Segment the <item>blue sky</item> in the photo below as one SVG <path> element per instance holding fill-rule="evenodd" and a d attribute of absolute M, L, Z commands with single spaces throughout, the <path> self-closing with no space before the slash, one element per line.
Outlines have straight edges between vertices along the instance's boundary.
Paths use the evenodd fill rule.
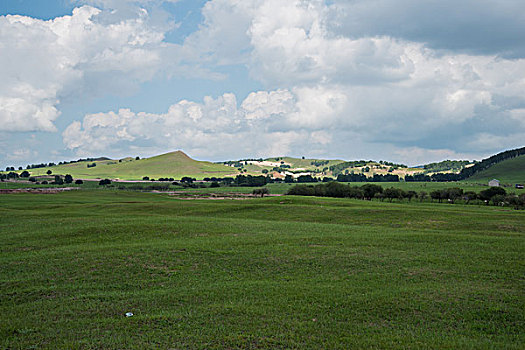
<path fill-rule="evenodd" d="M 216 160 L 283 155 L 353 159 L 381 159 L 412 164 L 451 159 L 479 159 L 503 150 L 525 145 L 525 9 L 523 1 L 506 0 L 498 2 L 483 0 L 450 1 L 382 0 L 302 0 L 284 2 L 276 0 L 169 0 L 63 0 L 49 1 L 11 0 L 0 2 L 0 78 L 0 168 L 34 163 L 66 160 L 89 156 L 123 157 L 131 155 L 148 156 L 181 149 L 197 159 Z"/>

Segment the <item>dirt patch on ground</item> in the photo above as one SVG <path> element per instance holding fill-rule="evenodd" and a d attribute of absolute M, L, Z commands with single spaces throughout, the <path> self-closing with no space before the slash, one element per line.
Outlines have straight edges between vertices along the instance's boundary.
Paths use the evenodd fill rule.
<path fill-rule="evenodd" d="M 80 188 L 72 187 L 67 187 L 65 188 L 31 188 L 9 189 L 0 189 L 0 194 L 9 194 L 22 193 L 43 194 L 54 194 L 66 191 L 77 190 Z"/>
<path fill-rule="evenodd" d="M 222 200 L 226 199 L 237 200 L 241 200 L 257 198 L 261 198 L 261 196 L 252 194 L 231 192 L 227 193 L 189 193 L 185 191 L 173 191 L 168 193 L 169 195 L 178 198 L 176 199 L 193 200 L 203 199 L 216 200 Z M 280 194 L 269 194 L 264 197 L 274 197 L 283 196 Z"/>

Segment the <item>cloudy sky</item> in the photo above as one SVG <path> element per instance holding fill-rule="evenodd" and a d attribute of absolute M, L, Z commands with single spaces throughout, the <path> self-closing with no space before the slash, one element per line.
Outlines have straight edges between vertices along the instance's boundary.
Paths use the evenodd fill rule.
<path fill-rule="evenodd" d="M 502 150 L 525 146 L 525 2 L 521 0 L 213 0 L 1 0 L 0 11 L 0 166 L 24 166 L 32 163 L 74 159 L 87 156 L 148 156 L 181 149 L 196 159 L 215 160 L 283 155 L 332 158 L 390 160 L 413 165 L 446 159 L 480 159 Z"/>

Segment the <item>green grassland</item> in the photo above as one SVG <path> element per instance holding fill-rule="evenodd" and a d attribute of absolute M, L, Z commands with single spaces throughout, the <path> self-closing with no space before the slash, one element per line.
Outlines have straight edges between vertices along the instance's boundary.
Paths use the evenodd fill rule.
<path fill-rule="evenodd" d="M 485 170 L 474 175 L 468 179 L 468 181 L 487 182 L 493 179 L 497 179 L 504 183 L 516 184 L 517 183 L 525 184 L 525 154 L 511 159 L 506 160 L 496 164 Z"/>
<path fill-rule="evenodd" d="M 525 241 L 525 212 L 499 207 L 412 203 L 386 203 L 324 198 L 277 197 L 239 201 L 225 200 L 186 201 L 160 194 L 105 190 L 82 190 L 52 195 L 18 194 L 0 196 L 0 281 L 0 347 L 10 349 L 135 349 L 156 348 L 191 349 L 257 348 L 344 349 L 360 348 L 425 349 L 523 349 L 525 345 Z M 134 312 L 134 317 L 124 317 L 125 312 Z"/>
<path fill-rule="evenodd" d="M 29 169 L 31 176 L 41 176 L 50 171 L 54 174 L 60 175 L 71 174 L 74 178 L 89 179 L 105 178 L 127 180 L 140 180 L 145 176 L 152 178 L 170 178 L 179 179 L 185 176 L 193 177 L 199 180 L 209 177 L 231 177 L 239 174 L 252 175 L 262 175 L 263 171 L 272 173 L 274 167 L 280 165 L 281 162 L 290 167 L 282 170 L 298 173 L 303 172 L 311 172 L 316 176 L 335 176 L 340 173 L 362 173 L 369 177 L 375 174 L 394 174 L 402 178 L 406 175 L 420 173 L 424 170 L 417 168 L 397 168 L 371 161 L 365 164 L 355 165 L 350 162 L 346 168 L 338 169 L 333 173 L 326 169 L 344 162 L 343 160 L 306 159 L 289 157 L 280 157 L 268 158 L 264 160 L 275 164 L 262 163 L 255 161 L 238 161 L 239 167 L 228 166 L 222 163 L 216 163 L 194 160 L 181 151 L 177 151 L 139 160 L 129 157 L 118 160 L 83 161 L 41 168 Z M 498 164 L 483 172 L 472 177 L 469 182 L 486 182 L 493 178 L 497 178 L 506 183 L 525 182 L 525 155 Z"/>
<path fill-rule="evenodd" d="M 44 175 L 49 169 L 55 174 L 70 174 L 75 178 L 89 179 L 98 178 L 109 178 L 113 179 L 117 178 L 125 180 L 139 180 L 146 176 L 153 178 L 167 177 L 180 178 L 184 176 L 193 177 L 199 179 L 206 177 L 222 177 L 231 175 L 236 173 L 235 169 L 219 164 L 191 159 L 181 151 L 177 151 L 153 157 L 137 160 L 130 158 L 125 158 L 120 162 L 117 160 L 107 160 L 91 162 L 82 162 L 53 166 L 54 167 L 31 169 L 29 171 L 32 176 Z M 95 167 L 88 168 L 87 164 L 97 163 Z"/>
<path fill-rule="evenodd" d="M 114 182 L 109 186 L 102 187 L 98 185 L 98 181 L 84 181 L 83 185 L 69 184 L 58 185 L 48 184 L 36 184 L 26 181 L 7 181 L 5 182 L 0 182 L 0 189 L 46 188 L 61 187 L 77 187 L 83 189 L 91 189 L 108 190 L 123 189 L 140 190 L 140 187 L 147 191 L 152 186 L 161 186 L 170 191 L 184 191 L 190 193 L 212 193 L 216 194 L 227 193 L 251 193 L 254 189 L 260 187 L 234 187 L 230 186 L 212 187 L 208 184 L 201 188 L 188 188 L 177 185 L 173 185 L 169 182 Z M 488 185 L 480 183 L 464 181 L 458 182 L 384 182 L 372 183 L 381 186 L 385 189 L 390 187 L 399 188 L 408 191 L 425 192 L 430 193 L 431 191 L 453 187 L 462 188 L 465 192 L 470 191 L 478 193 L 488 188 Z M 270 194 L 285 194 L 297 183 L 271 183 L 264 186 L 269 190 Z M 513 187 L 506 187 L 507 193 L 514 193 L 519 195 L 525 193 L 525 189 L 516 189 Z M 369 182 L 355 183 L 345 183 L 351 186 L 362 186 L 366 184 L 371 184 Z"/>

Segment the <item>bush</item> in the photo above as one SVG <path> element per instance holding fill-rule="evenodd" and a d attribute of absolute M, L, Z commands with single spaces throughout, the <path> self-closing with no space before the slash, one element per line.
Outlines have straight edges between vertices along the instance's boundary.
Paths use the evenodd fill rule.
<path fill-rule="evenodd" d="M 322 185 L 317 185 L 320 186 L 325 186 L 326 190 L 326 196 L 331 197 L 339 198 L 350 197 L 350 186 L 346 185 L 336 182 L 332 182 Z"/>
<path fill-rule="evenodd" d="M 100 186 L 105 186 L 111 184 L 111 180 L 107 179 L 102 179 L 104 180 L 100 180 L 99 183 Z"/>
<path fill-rule="evenodd" d="M 509 196 L 505 197 L 505 202 L 514 207 L 514 209 L 519 209 L 525 205 L 525 201 L 522 201 L 520 197 L 516 195 L 507 195 Z M 525 196 L 523 196 L 523 199 L 525 199 Z"/>
<path fill-rule="evenodd" d="M 361 187 L 365 198 L 370 200 L 370 199 L 374 198 L 376 193 L 383 193 L 383 189 L 381 186 L 373 184 L 366 184 Z"/>
<path fill-rule="evenodd" d="M 476 200 L 478 197 L 478 196 L 475 192 L 471 191 L 468 191 L 463 194 L 463 197 L 462 197 L 466 204 L 470 204 L 468 203 L 472 200 Z"/>
<path fill-rule="evenodd" d="M 287 195 L 308 196 L 316 196 L 314 186 L 308 185 L 297 185 L 295 186 L 294 186 L 288 190 Z M 318 187 L 319 186 L 315 186 L 316 187 Z"/>
<path fill-rule="evenodd" d="M 169 190 L 169 184 L 155 184 L 144 187 L 144 190 L 151 191 L 165 191 Z"/>
<path fill-rule="evenodd" d="M 506 198 L 505 196 L 500 194 L 495 194 L 497 195 L 492 196 L 490 200 L 490 201 L 494 206 L 498 206 L 506 204 L 505 203 Z"/>
<path fill-rule="evenodd" d="M 220 187 L 220 184 L 217 182 L 215 181 L 210 184 L 210 188 L 216 188 Z"/>
<path fill-rule="evenodd" d="M 490 201 L 493 197 L 497 195 L 504 196 L 506 195 L 506 190 L 500 187 L 491 187 L 485 190 L 484 190 L 479 193 L 479 198 L 482 200 L 486 201 Z"/>
<path fill-rule="evenodd" d="M 64 183 L 63 179 L 58 175 L 55 175 L 55 179 L 53 183 L 59 185 L 63 185 Z"/>
<path fill-rule="evenodd" d="M 64 181 L 67 184 L 69 184 L 73 182 L 73 177 L 69 174 L 67 174 L 66 176 L 65 174 Z"/>
<path fill-rule="evenodd" d="M 412 198 L 418 197 L 417 196 L 417 192 L 410 190 L 412 191 L 408 191 L 405 193 L 405 197 L 408 198 L 409 202 L 413 199 Z"/>
<path fill-rule="evenodd" d="M 36 178 L 35 177 L 31 177 L 30 176 L 29 181 L 34 183 L 35 181 L 36 183 Z"/>
<path fill-rule="evenodd" d="M 264 195 L 268 195 L 269 193 L 269 192 L 268 188 L 257 188 L 259 189 L 254 189 L 252 193 L 255 195 L 261 195 L 259 196 L 264 197 Z"/>
<path fill-rule="evenodd" d="M 405 191 L 404 191 L 400 189 L 391 187 L 392 188 L 387 188 L 383 193 L 385 198 L 387 198 L 391 201 L 390 202 L 394 199 L 403 199 L 406 195 Z"/>
<path fill-rule="evenodd" d="M 79 185 L 83 184 L 83 180 L 77 179 L 75 182 L 75 184 Z"/>
<path fill-rule="evenodd" d="M 463 190 L 459 188 L 455 187 L 456 188 L 447 188 L 446 191 L 446 199 L 447 199 L 452 203 L 453 203 L 463 195 Z"/>

